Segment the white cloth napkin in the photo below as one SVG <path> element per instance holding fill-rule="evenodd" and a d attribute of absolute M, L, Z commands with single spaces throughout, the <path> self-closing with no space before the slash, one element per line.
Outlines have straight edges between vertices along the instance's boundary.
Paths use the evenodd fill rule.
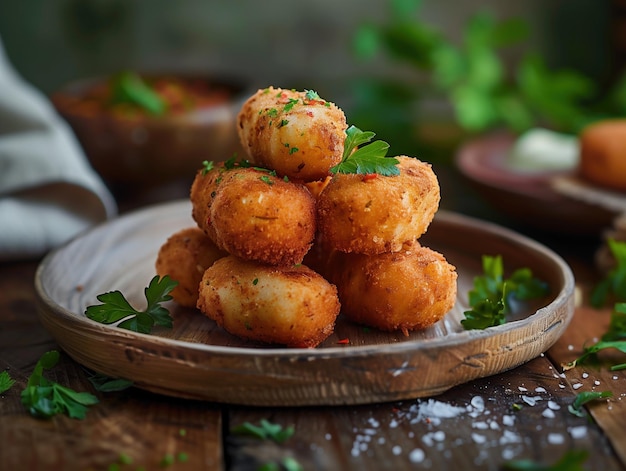
<path fill-rule="evenodd" d="M 117 211 L 115 200 L 94 170 L 90 167 L 82 150 L 71 130 L 58 114 L 45 96 L 18 76 L 7 59 L 0 43 L 0 261 L 39 257 L 51 249 L 67 241 L 82 231 L 115 215 Z"/>

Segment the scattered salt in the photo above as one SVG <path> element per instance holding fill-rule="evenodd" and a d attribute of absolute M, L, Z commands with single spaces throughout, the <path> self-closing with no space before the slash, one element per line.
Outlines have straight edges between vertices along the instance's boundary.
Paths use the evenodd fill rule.
<path fill-rule="evenodd" d="M 583 379 L 584 379 L 588 378 L 589 374 L 585 372 L 582 374 Z"/>
<path fill-rule="evenodd" d="M 472 427 L 478 429 L 485 430 L 489 428 L 488 424 L 485 422 L 474 422 L 473 424 L 472 422 Z"/>
<path fill-rule="evenodd" d="M 583 384 L 581 383 L 577 383 L 572 386 L 575 390 L 576 390 L 583 386 Z"/>
<path fill-rule="evenodd" d="M 587 433 L 587 427 L 585 426 L 578 426 L 576 427 L 572 427 L 568 429 L 569 432 L 572 437 L 572 438 L 576 439 L 583 438 Z"/>
<path fill-rule="evenodd" d="M 527 404 L 531 406 L 537 405 L 536 404 L 537 402 L 542 400 L 544 399 L 540 396 L 529 396 L 523 395 L 522 398 L 523 401 Z"/>
<path fill-rule="evenodd" d="M 548 408 L 543 411 L 542 416 L 550 419 L 555 418 L 555 414 L 554 411 Z"/>
<path fill-rule="evenodd" d="M 478 444 L 484 444 L 486 441 L 487 440 L 485 436 L 476 433 L 472 433 L 471 436 L 473 441 Z"/>
<path fill-rule="evenodd" d="M 521 435 L 516 434 L 516 433 L 509 430 L 505 430 L 501 436 L 499 440 L 499 444 L 502 445 L 513 443 L 520 443 L 522 440 L 520 436 Z"/>
<path fill-rule="evenodd" d="M 402 450 L 402 448 L 400 446 L 396 445 L 397 446 L 393 446 L 392 451 L 393 454 L 396 455 L 396 456 L 401 454 Z"/>
<path fill-rule="evenodd" d="M 547 404 L 548 407 L 552 410 L 558 410 L 562 407 L 559 404 L 551 400 L 549 400 Z"/>
<path fill-rule="evenodd" d="M 547 392 L 545 388 L 541 387 L 537 387 L 536 389 L 535 387 L 535 392 L 539 393 L 543 393 Z"/>
<path fill-rule="evenodd" d="M 502 418 L 502 423 L 506 426 L 513 426 L 515 422 L 515 417 L 510 415 L 504 415 Z"/>
<path fill-rule="evenodd" d="M 600 385 L 600 381 L 599 380 L 595 380 L 594 383 L 595 386 L 599 386 Z"/>
<path fill-rule="evenodd" d="M 480 396 L 475 396 L 471 399 L 470 403 L 474 408 L 480 411 L 483 411 L 485 407 L 484 399 Z"/>
<path fill-rule="evenodd" d="M 563 444 L 565 440 L 562 434 L 556 433 L 549 433 L 547 438 L 548 442 L 549 443 L 554 445 Z"/>
<path fill-rule="evenodd" d="M 419 448 L 416 448 L 409 453 L 409 458 L 410 462 L 415 463 L 421 463 L 425 458 L 425 454 L 423 450 Z"/>
<path fill-rule="evenodd" d="M 527 388 L 520 386 L 519 385 L 518 390 L 521 392 L 527 392 L 528 390 Z"/>

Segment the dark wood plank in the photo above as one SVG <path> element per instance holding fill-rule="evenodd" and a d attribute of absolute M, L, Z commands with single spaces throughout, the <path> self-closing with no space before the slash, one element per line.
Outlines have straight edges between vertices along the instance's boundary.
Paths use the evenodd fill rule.
<path fill-rule="evenodd" d="M 626 370 L 616 371 L 610 371 L 610 365 L 625 362 L 624 354 L 607 350 L 599 355 L 601 363 L 586 362 L 562 373 L 564 378 L 578 393 L 585 391 L 611 391 L 613 396 L 605 400 L 589 403 L 588 407 L 594 419 L 609 437 L 617 455 L 626 463 L 626 422 L 624 418 L 626 414 Z M 556 365 L 567 363 L 577 358 L 582 352 L 585 345 L 589 345 L 598 340 L 607 329 L 609 324 L 611 308 L 604 308 L 599 310 L 589 307 L 585 295 L 582 305 L 577 308 L 575 315 L 569 327 L 555 345 L 550 349 L 549 354 Z"/>
<path fill-rule="evenodd" d="M 341 408 L 261 409 L 237 408 L 231 410 L 228 425 L 230 430 L 246 421 L 257 424 L 262 418 L 285 426 L 294 425 L 296 431 L 291 439 L 280 445 L 270 442 L 231 435 L 227 440 L 227 461 L 233 471 L 254 469 L 266 461 L 276 461 L 288 456 L 295 458 L 306 470 L 347 469 L 371 470 L 388 469 L 499 469 L 507 461 L 518 459 L 531 459 L 547 464 L 553 463 L 569 449 L 586 449 L 591 454 L 584 469 L 620 470 L 623 466 L 613 456 L 610 444 L 600 429 L 586 418 L 577 417 L 566 409 L 576 393 L 558 373 L 546 357 L 540 357 L 512 371 L 459 386 L 434 398 L 366 406 Z M 519 411 L 514 404 L 521 406 Z"/>
<path fill-rule="evenodd" d="M 47 378 L 78 391 L 88 391 L 97 395 L 100 403 L 90 408 L 84 420 L 77 420 L 64 416 L 57 416 L 47 421 L 30 416 L 21 403 L 20 395 L 38 359 L 44 352 L 59 348 L 39 323 L 36 314 L 32 289 L 32 279 L 36 264 L 0 264 L 0 285 L 3 295 L 0 301 L 0 371 L 7 370 L 17 383 L 0 397 L 0 469 L 59 470 L 107 469 L 120 461 L 121 456 L 130 457 L 135 468 L 159 469 L 162 460 L 174 457 L 174 464 L 167 469 L 223 469 L 220 407 L 207 403 L 175 399 L 151 394 L 132 388 L 121 392 L 105 393 L 95 392 L 83 368 L 63 354 L 60 363 L 45 374 Z"/>

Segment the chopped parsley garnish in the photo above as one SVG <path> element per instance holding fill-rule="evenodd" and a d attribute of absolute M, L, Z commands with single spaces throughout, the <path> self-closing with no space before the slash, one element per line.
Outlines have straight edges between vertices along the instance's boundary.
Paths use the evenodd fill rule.
<path fill-rule="evenodd" d="M 204 160 L 202 163 L 202 175 L 205 175 L 214 168 L 214 163 L 215 162 L 211 161 Z"/>
<path fill-rule="evenodd" d="M 568 406 L 569 412 L 579 417 L 584 417 L 585 414 L 582 408 L 584 404 L 595 400 L 607 398 L 613 396 L 612 391 L 604 391 L 600 392 L 592 391 L 578 393 L 573 403 Z"/>
<path fill-rule="evenodd" d="M 147 303 L 145 311 L 139 311 L 132 307 L 120 291 L 114 291 L 98 295 L 97 299 L 103 303 L 87 307 L 85 313 L 87 317 L 95 321 L 106 324 L 115 324 L 119 327 L 141 333 L 150 333 L 154 325 L 172 328 L 172 319 L 167 309 L 159 304 L 172 299 L 169 293 L 179 284 L 166 275 L 161 278 L 157 275 L 150 281 L 149 286 L 144 290 Z"/>
<path fill-rule="evenodd" d="M 127 71 L 121 73 L 112 79 L 110 104 L 112 105 L 124 103 L 131 104 L 140 108 L 154 115 L 162 115 L 166 113 L 167 109 L 167 104 L 155 90 L 151 87 L 138 75 L 132 72 Z"/>
<path fill-rule="evenodd" d="M 272 423 L 265 419 L 261 419 L 258 425 L 253 424 L 249 422 L 245 422 L 239 426 L 236 427 L 231 430 L 233 434 L 252 436 L 261 439 L 270 439 L 278 443 L 282 443 L 292 436 L 295 431 L 294 427 L 292 426 L 285 428 L 279 424 Z"/>
<path fill-rule="evenodd" d="M 289 122 L 289 120 L 285 119 L 283 119 L 279 122 L 278 127 L 282 127 L 286 126 Z"/>
<path fill-rule="evenodd" d="M 112 378 L 102 374 L 91 371 L 87 371 L 88 379 L 92 385 L 97 391 L 102 392 L 115 392 L 125 390 L 133 385 L 132 381 L 120 378 Z"/>
<path fill-rule="evenodd" d="M 71 418 L 80 419 L 84 418 L 88 407 L 99 402 L 95 396 L 86 392 L 77 392 L 69 388 L 48 380 L 43 375 L 43 370 L 53 368 L 58 362 L 60 355 L 58 351 L 54 350 L 46 353 L 39 359 L 29 379 L 26 387 L 21 394 L 22 403 L 34 417 L 49 418 L 60 413 L 65 413 Z"/>
<path fill-rule="evenodd" d="M 376 134 L 370 131 L 365 132 L 354 126 L 350 126 L 346 131 L 346 138 L 344 142 L 344 150 L 341 162 L 330 169 L 330 173 L 359 174 L 369 174 L 376 173 L 385 176 L 399 175 L 400 171 L 397 165 L 399 162 L 396 158 L 386 157 L 389 144 L 383 141 L 379 140 L 369 143 Z"/>
<path fill-rule="evenodd" d="M 503 469 L 513 471 L 584 471 L 583 464 L 587 459 L 589 454 L 587 450 L 567 450 L 564 454 L 557 462 L 551 465 L 547 465 L 526 459 L 511 461 L 503 464 Z"/>
<path fill-rule="evenodd" d="M 612 312 L 609 327 L 600 340 L 589 346 L 583 348 L 583 352 L 579 357 L 571 362 L 562 365 L 564 371 L 572 368 L 581 363 L 591 360 L 597 360 L 597 353 L 602 350 L 613 349 L 626 353 L 626 303 L 616 303 Z M 626 368 L 626 364 L 618 364 L 611 367 L 613 371 Z"/>
<path fill-rule="evenodd" d="M 284 112 L 288 112 L 297 104 L 299 100 L 295 98 L 290 98 L 286 104 L 285 105 L 283 109 Z"/>
<path fill-rule="evenodd" d="M 605 305 L 611 294 L 618 301 L 626 301 L 626 242 L 608 239 L 607 243 L 610 251 L 615 261 L 615 266 L 607 273 L 606 277 L 595 286 L 591 294 L 590 302 L 593 307 L 599 308 Z"/>
<path fill-rule="evenodd" d="M 513 297 L 522 301 L 541 297 L 548 293 L 548 287 L 545 282 L 533 276 L 532 271 L 528 268 L 522 268 L 514 271 L 510 278 L 505 279 L 502 256 L 490 256 L 484 255 L 482 259 L 483 275 L 475 277 L 473 281 L 473 288 L 468 294 L 470 309 L 464 312 L 465 318 L 461 322 L 465 329 L 482 329 L 503 324 L 507 313 L 510 312 L 510 301 Z"/>
<path fill-rule="evenodd" d="M 306 90 L 305 92 L 305 96 L 307 100 L 312 101 L 317 100 L 321 100 L 323 101 L 317 92 L 312 90 Z"/>
<path fill-rule="evenodd" d="M 270 176 L 266 175 L 263 175 L 259 177 L 260 180 L 269 185 L 273 185 L 273 181 L 271 180 Z"/>
<path fill-rule="evenodd" d="M 15 380 L 10 377 L 9 373 L 5 370 L 0 373 L 0 394 L 1 394 L 7 391 L 15 384 Z"/>

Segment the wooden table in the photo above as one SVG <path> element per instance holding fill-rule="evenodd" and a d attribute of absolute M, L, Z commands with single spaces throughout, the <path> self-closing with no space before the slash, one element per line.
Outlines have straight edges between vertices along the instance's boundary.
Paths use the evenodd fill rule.
<path fill-rule="evenodd" d="M 588 290 L 598 279 L 591 262 L 597 241 L 549 238 L 545 241 L 571 264 L 582 296 L 571 325 L 556 345 L 543 355 L 509 372 L 464 384 L 433 398 L 351 407 L 279 408 L 250 408 L 170 398 L 131 388 L 120 392 L 96 393 L 100 403 L 91 407 L 83 421 L 59 415 L 49 420 L 34 419 L 21 404 L 20 394 L 40 355 L 58 347 L 37 319 L 33 280 L 38 261 L 0 263 L 0 371 L 7 370 L 17 383 L 0 397 L 0 470 L 87 470 L 140 469 L 239 470 L 280 469 L 262 466 L 268 463 L 299 463 L 303 470 L 500 469 L 511 460 L 529 459 L 546 465 L 555 463 L 568 451 L 587 450 L 589 454 L 583 469 L 619 470 L 626 468 L 626 371 L 610 372 L 607 366 L 580 366 L 563 373 L 560 364 L 576 357 L 584 345 L 599 337 L 607 328 L 610 309 L 596 311 L 588 306 Z M 263 419 L 296 430 L 292 437 L 281 443 L 233 434 L 232 429 L 246 422 L 257 423 Z M 48 378 L 79 391 L 94 391 L 82 367 L 63 354 L 60 363 L 49 372 Z M 585 418 L 574 415 L 567 409 L 579 392 L 612 390 L 613 398 L 588 403 Z"/>

